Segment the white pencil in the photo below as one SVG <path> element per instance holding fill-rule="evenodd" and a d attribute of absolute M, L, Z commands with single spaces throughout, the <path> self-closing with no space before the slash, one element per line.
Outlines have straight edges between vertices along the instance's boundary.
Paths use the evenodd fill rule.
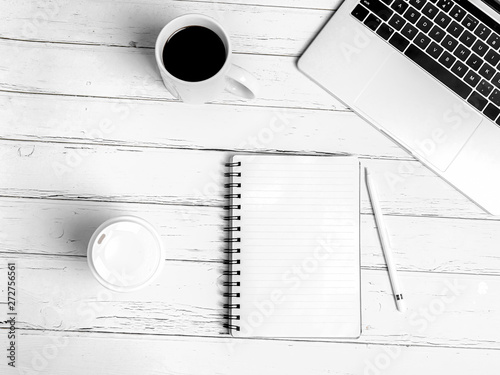
<path fill-rule="evenodd" d="M 365 167 L 365 173 L 368 191 L 374 214 L 379 236 L 387 266 L 394 296 L 395 298 L 397 308 L 400 312 L 404 312 L 406 309 L 403 297 L 402 289 L 398 278 L 391 247 L 389 246 L 388 235 L 383 219 L 376 188 L 367 169 Z"/>

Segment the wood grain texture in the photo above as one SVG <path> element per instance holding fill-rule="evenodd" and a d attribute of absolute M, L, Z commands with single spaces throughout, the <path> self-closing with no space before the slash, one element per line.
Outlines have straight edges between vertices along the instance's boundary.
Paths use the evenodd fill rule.
<path fill-rule="evenodd" d="M 226 150 L 248 152 L 268 152 L 314 154 L 347 153 L 380 158 L 413 159 L 409 154 L 352 112 L 314 111 L 310 110 L 218 105 L 200 106 L 191 106 L 188 111 L 183 103 L 79 97 L 52 95 L 19 94 L 0 92 L 0 115 L 2 119 L 0 138 L 23 140 L 46 141 L 163 148 L 181 148 L 205 150 Z"/>
<path fill-rule="evenodd" d="M 102 97 L 145 99 L 167 101 L 177 101 L 165 88 L 158 71 L 153 50 L 144 49 L 98 46 L 58 44 L 0 40 L 0 55 L 4 56 L 0 61 L 0 90 L 6 91 Z M 236 54 L 233 61 L 252 73 L 260 80 L 261 88 L 257 99 L 250 101 L 240 99 L 229 93 L 222 93 L 216 103 L 276 107 L 307 108 L 329 110 L 345 110 L 345 107 L 298 71 L 296 67 L 296 58 L 292 57 L 260 55 L 241 55 Z"/>
<path fill-rule="evenodd" d="M 18 329 L 74 330 L 107 332 L 205 336 L 219 336 L 225 332 L 222 327 L 223 279 L 222 273 L 226 265 L 214 263 L 166 261 L 164 271 L 151 286 L 136 292 L 124 293 L 110 292 L 98 284 L 91 274 L 85 258 L 52 257 L 29 255 L 4 255 L 4 260 L 16 263 L 19 289 L 18 306 Z M 500 331 L 491 328 L 498 325 L 500 306 L 497 296 L 500 292 L 500 279 L 492 276 L 447 275 L 404 272 L 400 272 L 408 299 L 408 311 L 403 315 L 395 309 L 392 291 L 386 272 L 382 270 L 362 270 L 362 336 L 357 340 L 334 339 L 335 342 L 386 343 L 407 345 L 442 346 L 500 349 Z M 291 287 L 291 283 L 279 282 L 275 287 L 283 291 Z M 251 330 L 251 321 L 241 320 L 242 329 Z M 6 263 L 0 265 L 0 277 L 6 278 Z"/>
<path fill-rule="evenodd" d="M 223 7 L 225 3 L 237 4 L 265 6 L 270 6 L 283 7 L 287 8 L 292 7 L 304 9 L 325 9 L 329 10 L 338 8 L 342 2 L 342 0 L 311 0 L 307 2 L 307 4 L 302 1 L 298 0 L 230 0 L 226 1 L 216 0 L 196 0 L 198 1 L 209 2 L 215 4 L 221 4 L 217 6 Z"/>
<path fill-rule="evenodd" d="M 40 142 L 0 141 L 0 151 L 7 163 L 0 165 L 0 173 L 11 177 L 0 181 L 0 195 L 14 197 L 47 198 L 82 200 L 191 205 L 222 206 L 225 202 L 223 194 L 225 164 L 232 152 L 114 146 L 80 145 Z M 494 219 L 418 162 L 380 159 L 364 159 L 363 164 L 379 175 L 381 183 L 387 184 L 389 188 L 384 188 L 380 198 L 384 213 L 395 215 L 457 217 Z M 371 213 L 371 206 L 363 184 L 361 213 Z"/>
<path fill-rule="evenodd" d="M 251 340 L 235 340 L 219 338 L 159 337 L 139 335 L 121 335 L 44 332 L 29 331 L 21 333 L 20 339 L 23 344 L 21 348 L 19 370 L 23 373 L 49 373 L 53 375 L 62 375 L 70 373 L 87 373 L 90 363 L 94 375 L 115 375 L 144 373 L 146 367 L 149 374 L 179 375 L 183 374 L 210 375 L 216 374 L 239 375 L 311 374 L 354 375 L 364 374 L 411 375 L 451 373 L 457 375 L 469 375 L 475 373 L 486 375 L 496 375 L 500 360 L 497 350 L 392 346 L 352 344 L 294 342 Z M 8 370 L 5 364 L 0 362 L 0 371 Z"/>
<path fill-rule="evenodd" d="M 141 204 L 110 202 L 95 202 L 0 198 L 0 248 L 6 253 L 74 256 L 85 257 L 88 242 L 94 230 L 105 220 L 122 215 L 135 215 L 143 217 L 157 227 L 167 250 L 167 259 L 209 262 L 220 262 L 223 258 L 222 252 L 224 248 L 222 228 L 227 224 L 223 219 L 224 210 L 219 207 Z M 484 220 L 394 216 L 386 216 L 387 224 L 390 229 L 390 240 L 393 248 L 398 269 L 417 272 L 435 272 L 500 275 L 500 256 L 497 252 L 497 245 L 500 241 L 500 221 Z M 362 268 L 367 269 L 385 269 L 385 263 L 372 214 L 366 213 L 361 216 L 361 232 Z M 28 233 L 24 228 L 31 228 Z"/>
<path fill-rule="evenodd" d="M 212 17 L 222 23 L 230 35 L 234 51 L 240 53 L 248 53 L 299 56 L 332 14 L 331 10 L 297 9 L 285 7 L 272 7 L 241 4 L 222 3 L 207 1 L 173 1 L 151 0 L 124 2 L 117 8 L 114 1 L 75 1 L 57 0 L 35 3 L 28 0 L 22 0 L 15 2 L 11 1 L 0 14 L 0 38 L 67 43 L 104 45 L 147 48 L 154 48 L 156 39 L 161 29 L 172 19 L 186 13 L 201 13 Z M 271 38 L 268 31 L 272 29 L 273 33 Z"/>

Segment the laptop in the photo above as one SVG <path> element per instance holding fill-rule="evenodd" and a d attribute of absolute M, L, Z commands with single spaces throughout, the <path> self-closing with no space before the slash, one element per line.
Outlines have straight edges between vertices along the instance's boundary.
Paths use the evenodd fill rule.
<path fill-rule="evenodd" d="M 301 71 L 374 126 L 393 139 L 431 169 L 489 213 L 500 216 L 500 3 L 492 0 L 345 0 L 297 62 Z"/>

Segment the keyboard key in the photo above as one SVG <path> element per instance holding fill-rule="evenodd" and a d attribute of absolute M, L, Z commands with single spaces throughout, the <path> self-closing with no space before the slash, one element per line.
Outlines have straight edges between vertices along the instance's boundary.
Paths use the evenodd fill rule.
<path fill-rule="evenodd" d="M 402 36 L 397 33 L 396 33 L 389 39 L 389 43 L 395 47 L 400 51 L 403 52 L 405 48 L 409 45 L 409 41 Z"/>
<path fill-rule="evenodd" d="M 423 7 L 422 12 L 423 14 L 427 16 L 431 20 L 438 14 L 439 10 L 438 8 L 430 3 L 428 3 Z"/>
<path fill-rule="evenodd" d="M 489 35 L 491 34 L 491 30 L 488 29 L 484 24 L 480 24 L 474 31 L 475 36 L 476 35 L 483 40 L 486 40 Z"/>
<path fill-rule="evenodd" d="M 464 64 L 460 61 L 457 60 L 451 69 L 451 71 L 461 78 L 464 76 L 468 69 L 465 64 Z"/>
<path fill-rule="evenodd" d="M 363 21 L 367 15 L 368 15 L 369 11 L 361 5 L 358 4 L 352 11 L 351 14 L 356 18 L 361 21 Z"/>
<path fill-rule="evenodd" d="M 419 20 L 416 25 L 419 29 L 425 33 L 427 33 L 430 29 L 432 25 L 432 23 L 427 17 L 423 16 L 419 19 Z"/>
<path fill-rule="evenodd" d="M 402 14 L 405 12 L 408 7 L 408 3 L 402 0 L 396 0 L 391 6 L 391 8 L 395 10 L 397 13 Z"/>
<path fill-rule="evenodd" d="M 448 32 L 456 38 L 458 38 L 464 29 L 464 28 L 455 21 L 453 21 L 449 26 L 447 29 Z"/>
<path fill-rule="evenodd" d="M 420 16 L 420 14 L 415 9 L 410 6 L 408 10 L 405 12 L 404 17 L 404 18 L 408 20 L 409 22 L 414 23 L 417 21 Z"/>
<path fill-rule="evenodd" d="M 494 68 L 489 64 L 488 63 L 484 63 L 479 70 L 479 74 L 485 78 L 485 79 L 489 80 L 493 77 L 496 72 Z"/>
<path fill-rule="evenodd" d="M 447 15 L 442 12 L 441 11 L 435 19 L 436 24 L 443 28 L 443 29 L 447 27 L 451 21 L 451 18 Z"/>
<path fill-rule="evenodd" d="M 492 33 L 487 40 L 487 44 L 489 44 L 492 48 L 497 49 L 500 45 L 500 37 L 496 34 Z"/>
<path fill-rule="evenodd" d="M 376 33 L 386 40 L 394 33 L 394 29 L 391 27 L 385 24 L 382 24 L 378 29 Z"/>
<path fill-rule="evenodd" d="M 486 106 L 486 107 L 483 112 L 486 116 L 492 120 L 495 120 L 500 113 L 500 109 L 494 105 L 490 103 Z"/>
<path fill-rule="evenodd" d="M 471 31 L 477 26 L 478 22 L 475 18 L 470 15 L 466 15 L 464 19 L 462 20 L 461 24 Z"/>
<path fill-rule="evenodd" d="M 420 32 L 414 41 L 415 44 L 422 49 L 425 50 L 431 41 L 429 37 Z"/>
<path fill-rule="evenodd" d="M 481 78 L 478 74 L 471 70 L 469 70 L 464 77 L 464 79 L 467 83 L 473 87 L 475 87 L 479 82 Z"/>
<path fill-rule="evenodd" d="M 445 31 L 438 26 L 436 25 L 434 25 L 432 29 L 430 31 L 428 35 L 434 40 L 438 42 L 439 42 L 443 39 L 445 35 Z"/>
<path fill-rule="evenodd" d="M 486 105 L 488 101 L 483 96 L 476 92 L 473 92 L 467 100 L 467 101 L 477 109 L 481 112 Z"/>
<path fill-rule="evenodd" d="M 409 23 L 407 23 L 403 28 L 401 31 L 401 32 L 404 36 L 410 40 L 414 40 L 413 39 L 418 33 L 418 29 Z"/>
<path fill-rule="evenodd" d="M 406 22 L 402 17 L 395 13 L 391 18 L 389 21 L 389 25 L 390 25 L 395 29 L 399 31 L 403 26 Z"/>
<path fill-rule="evenodd" d="M 491 81 L 493 84 L 495 86 L 500 89 L 500 73 L 496 73 L 494 77 Z"/>
<path fill-rule="evenodd" d="M 495 88 L 489 98 L 491 101 L 493 103 L 498 106 L 500 106 L 500 90 L 496 89 Z"/>
<path fill-rule="evenodd" d="M 456 58 L 446 51 L 445 50 L 439 59 L 439 63 L 440 61 L 445 67 L 450 68 L 453 64 L 455 62 Z"/>
<path fill-rule="evenodd" d="M 469 49 L 466 48 L 463 44 L 459 44 L 458 46 L 453 53 L 454 55 L 460 59 L 460 60 L 465 61 L 470 54 L 471 53 Z"/>
<path fill-rule="evenodd" d="M 493 89 L 493 85 L 492 85 L 483 79 L 482 79 L 478 86 L 477 85 L 476 90 L 484 96 L 486 97 L 490 94 Z"/>
<path fill-rule="evenodd" d="M 432 42 L 428 47 L 426 50 L 426 52 L 434 58 L 437 59 L 444 49 L 436 43 L 434 42 Z"/>
<path fill-rule="evenodd" d="M 491 64 L 491 65 L 496 66 L 500 60 L 500 55 L 494 51 L 490 49 L 486 54 L 484 57 L 485 61 L 486 61 Z"/>
<path fill-rule="evenodd" d="M 360 3 L 376 15 L 381 19 L 385 21 L 387 21 L 393 13 L 393 11 L 379 0 L 361 0 L 361 2 Z"/>
<path fill-rule="evenodd" d="M 436 5 L 440 8 L 447 12 L 453 7 L 453 2 L 450 0 L 439 0 Z"/>
<path fill-rule="evenodd" d="M 458 22 L 462 21 L 465 16 L 465 11 L 457 5 L 455 5 L 449 14 L 450 14 L 452 18 L 456 19 Z"/>
<path fill-rule="evenodd" d="M 486 44 L 480 40 L 476 40 L 476 41 L 472 48 L 473 51 L 480 56 L 483 56 L 486 52 L 488 48 Z"/>
<path fill-rule="evenodd" d="M 378 28 L 377 27 L 383 22 L 378 17 L 373 14 L 369 14 L 369 16 L 365 19 L 364 24 L 374 31 Z"/>
<path fill-rule="evenodd" d="M 425 4 L 425 0 L 410 0 L 409 3 L 417 9 L 420 10 L 423 6 Z"/>
<path fill-rule="evenodd" d="M 405 55 L 449 88 L 465 100 L 472 91 L 472 90 L 467 84 L 446 69 L 414 45 L 410 45 L 405 51 Z"/>
<path fill-rule="evenodd" d="M 469 67 L 477 71 L 482 64 L 483 62 L 480 57 L 473 53 L 472 54 L 468 59 L 466 63 Z"/>
<path fill-rule="evenodd" d="M 466 29 L 462 35 L 461 35 L 459 39 L 462 43 L 468 47 L 471 47 L 476 39 L 476 37 L 471 33 L 467 30 Z"/>
<path fill-rule="evenodd" d="M 456 40 L 449 35 L 446 35 L 446 36 L 441 43 L 442 46 L 446 48 L 449 52 L 453 51 L 458 44 L 457 40 Z"/>

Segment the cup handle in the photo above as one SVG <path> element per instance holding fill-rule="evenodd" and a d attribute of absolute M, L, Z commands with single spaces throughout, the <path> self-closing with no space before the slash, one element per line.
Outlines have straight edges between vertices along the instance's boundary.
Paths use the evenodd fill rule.
<path fill-rule="evenodd" d="M 246 99 L 254 99 L 256 96 L 259 89 L 259 84 L 258 79 L 244 69 L 238 66 L 233 64 L 226 75 L 226 85 L 225 90 L 237 96 L 242 97 Z"/>

